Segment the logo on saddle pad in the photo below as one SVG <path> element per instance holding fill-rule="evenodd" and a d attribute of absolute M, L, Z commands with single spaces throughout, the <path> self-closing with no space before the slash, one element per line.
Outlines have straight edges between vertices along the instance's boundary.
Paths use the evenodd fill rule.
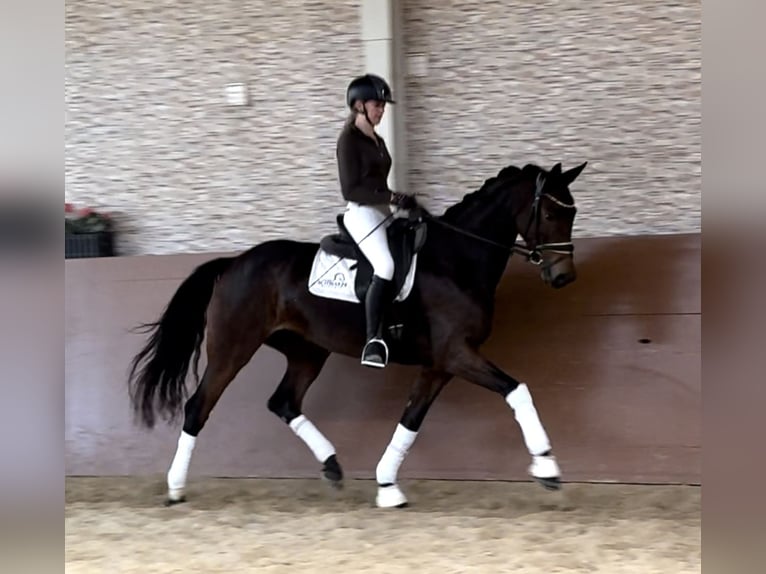
<path fill-rule="evenodd" d="M 334 274 L 330 273 L 327 278 L 320 274 L 316 280 L 315 284 L 319 286 L 320 289 L 335 291 L 343 291 L 349 287 L 349 281 L 346 280 L 346 271 L 336 272 Z M 333 267 L 330 267 L 326 270 L 332 272 Z"/>

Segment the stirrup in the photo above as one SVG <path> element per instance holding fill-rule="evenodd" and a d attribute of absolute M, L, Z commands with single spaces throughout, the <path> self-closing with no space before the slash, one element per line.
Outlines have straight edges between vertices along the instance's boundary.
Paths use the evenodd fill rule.
<path fill-rule="evenodd" d="M 363 350 L 361 364 L 370 367 L 383 368 L 387 365 L 388 359 L 388 348 L 384 340 L 379 338 L 373 338 L 367 342 Z"/>

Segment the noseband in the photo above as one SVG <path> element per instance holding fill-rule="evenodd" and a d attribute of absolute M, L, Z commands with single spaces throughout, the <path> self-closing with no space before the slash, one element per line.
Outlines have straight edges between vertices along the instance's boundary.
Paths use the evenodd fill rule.
<path fill-rule="evenodd" d="M 563 208 L 575 209 L 575 205 L 565 203 L 547 193 L 543 193 L 546 178 L 541 174 L 537 174 L 535 194 L 529 222 L 524 236 L 528 236 L 532 225 L 535 224 L 535 245 L 531 250 L 524 244 L 516 242 L 511 247 L 488 239 L 454 226 L 432 216 L 427 216 L 430 220 L 437 224 L 451 229 L 459 233 L 513 253 L 517 253 L 525 257 L 527 261 L 538 266 L 542 264 L 544 252 L 570 256 L 574 251 L 574 246 L 572 242 L 538 243 L 541 212 L 540 202 L 543 196 Z"/>

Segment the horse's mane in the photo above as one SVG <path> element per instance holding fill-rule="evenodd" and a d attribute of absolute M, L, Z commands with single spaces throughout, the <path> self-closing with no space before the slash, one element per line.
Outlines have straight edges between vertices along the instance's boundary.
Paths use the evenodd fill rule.
<path fill-rule="evenodd" d="M 495 176 L 488 178 L 479 189 L 468 193 L 457 203 L 451 206 L 443 213 L 442 217 L 444 220 L 453 222 L 464 214 L 477 203 L 489 196 L 498 188 L 500 184 L 506 184 L 514 181 L 518 179 L 523 175 L 533 174 L 542 171 L 540 167 L 533 164 L 528 164 L 521 168 L 511 165 L 504 168 Z"/>

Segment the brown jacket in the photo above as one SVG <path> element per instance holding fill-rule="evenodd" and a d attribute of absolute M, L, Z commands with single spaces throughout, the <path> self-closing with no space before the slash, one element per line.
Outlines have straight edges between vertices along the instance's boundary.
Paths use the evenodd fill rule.
<path fill-rule="evenodd" d="M 387 178 L 391 169 L 392 160 L 384 140 L 378 135 L 378 144 L 358 129 L 352 122 L 345 124 L 338 138 L 336 148 L 336 153 L 342 197 L 346 200 L 364 205 L 387 205 L 391 200 L 392 191 L 388 189 Z"/>

